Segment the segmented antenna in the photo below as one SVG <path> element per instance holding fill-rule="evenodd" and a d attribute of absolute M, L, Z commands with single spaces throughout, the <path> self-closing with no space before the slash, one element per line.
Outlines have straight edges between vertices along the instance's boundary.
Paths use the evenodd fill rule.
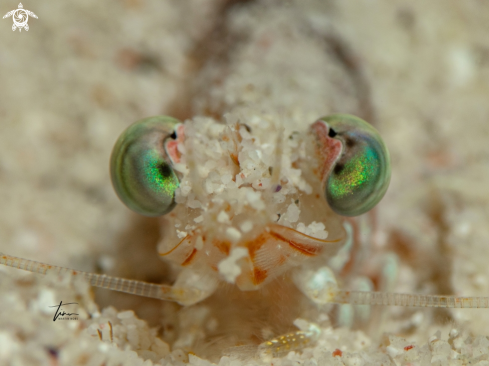
<path fill-rule="evenodd" d="M 0 254 L 0 264 L 11 267 L 45 275 L 51 273 L 63 275 L 83 276 L 93 286 L 136 295 L 170 301 L 183 302 L 201 297 L 201 291 L 196 288 L 178 288 L 166 285 L 153 284 L 141 281 L 120 278 L 79 271 L 12 256 Z M 489 308 L 489 297 L 463 297 L 432 295 L 425 295 L 356 291 L 346 291 L 338 290 L 331 293 L 330 302 L 339 304 L 396 306 L 409 307 L 468 308 Z"/>
<path fill-rule="evenodd" d="M 376 305 L 393 306 L 412 307 L 465 308 L 489 308 L 489 297 L 463 297 L 432 295 L 421 295 L 393 293 L 355 291 L 343 291 L 339 290 L 335 292 L 331 301 L 332 303 L 358 305 Z"/>
<path fill-rule="evenodd" d="M 92 286 L 103 288 L 136 295 L 170 301 L 182 302 L 182 300 L 198 298 L 201 296 L 201 291 L 195 288 L 177 288 L 167 285 L 153 284 L 136 280 L 131 280 L 110 276 L 78 271 L 63 267 L 50 265 L 39 262 L 3 254 L 0 254 L 0 264 L 15 268 L 45 275 L 52 273 L 60 275 L 66 275 L 81 276 L 87 279 Z"/>

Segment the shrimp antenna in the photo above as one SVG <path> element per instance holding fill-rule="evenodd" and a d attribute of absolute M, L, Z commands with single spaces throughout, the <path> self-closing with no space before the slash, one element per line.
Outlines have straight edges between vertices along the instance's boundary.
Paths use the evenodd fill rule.
<path fill-rule="evenodd" d="M 50 265 L 35 261 L 21 258 L 0 253 L 0 263 L 6 266 L 44 275 L 50 274 L 80 276 L 85 278 L 93 286 L 140 296 L 159 299 L 161 300 L 181 302 L 182 299 L 191 299 L 201 297 L 201 291 L 196 288 L 178 288 L 168 285 L 154 284 L 136 280 L 131 280 L 115 277 L 74 270 L 63 267 Z"/>
<path fill-rule="evenodd" d="M 79 271 L 3 254 L 0 254 L 0 264 L 11 267 L 45 275 L 50 274 L 81 276 L 88 280 L 92 286 L 103 288 L 126 293 L 163 300 L 181 302 L 182 298 L 193 299 L 201 297 L 201 291 L 196 288 L 178 288 L 166 285 L 153 284 L 141 281 L 120 278 Z M 489 297 L 463 297 L 432 295 L 421 295 L 377 292 L 333 290 L 328 302 L 340 304 L 361 305 L 373 305 L 414 307 L 445 308 L 489 308 Z"/>
<path fill-rule="evenodd" d="M 489 297 L 464 297 L 433 295 L 422 295 L 395 293 L 374 292 L 362 291 L 348 291 L 338 290 L 331 295 L 330 303 L 358 305 L 377 305 L 392 306 L 413 307 L 446 308 L 489 308 Z"/>

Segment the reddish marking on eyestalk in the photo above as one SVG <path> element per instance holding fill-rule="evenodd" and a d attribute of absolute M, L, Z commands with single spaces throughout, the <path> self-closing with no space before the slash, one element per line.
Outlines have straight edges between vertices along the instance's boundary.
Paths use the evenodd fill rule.
<path fill-rule="evenodd" d="M 332 168 L 335 162 L 341 154 L 342 150 L 342 143 L 338 140 L 328 136 L 329 130 L 328 125 L 323 121 L 320 120 L 311 125 L 311 131 L 313 132 L 317 142 L 316 151 L 319 157 L 319 162 L 321 163 L 316 172 L 319 178 L 324 182 Z"/>
<path fill-rule="evenodd" d="M 193 248 L 192 252 L 190 254 L 181 265 L 184 266 L 186 266 L 190 264 L 194 258 L 195 254 L 197 253 L 197 249 Z"/>
<path fill-rule="evenodd" d="M 270 231 L 271 236 L 275 238 L 285 242 L 289 244 L 290 247 L 300 252 L 304 255 L 309 256 L 314 256 L 318 255 L 321 251 L 321 249 L 322 248 L 309 246 L 304 244 L 288 240 L 279 234 L 272 231 Z"/>
<path fill-rule="evenodd" d="M 257 285 L 261 283 L 268 277 L 268 273 L 266 270 L 262 270 L 256 267 L 255 267 L 253 271 L 253 282 L 256 286 Z"/>
<path fill-rule="evenodd" d="M 230 251 L 231 243 L 226 241 L 220 241 L 214 240 L 213 243 L 214 246 L 221 252 L 227 255 L 229 255 Z"/>
<path fill-rule="evenodd" d="M 415 347 L 413 346 L 415 345 L 410 345 L 403 348 L 405 349 L 403 350 L 407 351 Z"/>
<path fill-rule="evenodd" d="M 179 163 L 180 161 L 181 155 L 178 150 L 178 141 L 174 140 L 171 140 L 166 143 L 166 150 L 171 159 L 176 163 Z"/>
<path fill-rule="evenodd" d="M 337 356 L 341 357 L 342 355 L 342 351 L 339 349 L 335 349 L 332 353 L 333 357 L 337 357 Z"/>
<path fill-rule="evenodd" d="M 183 124 L 179 124 L 177 128 L 177 132 L 178 140 L 182 142 L 185 140 L 185 128 Z"/>
<path fill-rule="evenodd" d="M 174 163 L 180 163 L 181 159 L 181 154 L 178 150 L 178 145 L 179 143 L 183 143 L 185 139 L 184 128 L 183 124 L 180 124 L 177 128 L 176 135 L 177 133 L 177 140 L 169 139 L 166 140 L 165 147 L 166 152 Z"/>

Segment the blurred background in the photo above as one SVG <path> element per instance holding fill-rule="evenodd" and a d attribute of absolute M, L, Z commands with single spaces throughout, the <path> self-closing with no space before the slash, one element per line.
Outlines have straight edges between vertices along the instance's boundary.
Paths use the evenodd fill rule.
<path fill-rule="evenodd" d="M 224 0 L 184 0 L 26 1 L 23 6 L 37 15 L 39 19 L 29 18 L 29 31 L 12 31 L 12 17 L 0 21 L 0 252 L 83 270 L 94 271 L 159 282 L 165 278 L 165 267 L 156 255 L 156 245 L 159 232 L 159 220 L 137 217 L 120 203 L 111 187 L 108 166 L 112 146 L 121 132 L 134 121 L 152 115 L 170 113 L 177 107 L 194 60 L 190 59 L 202 36 L 218 23 Z M 377 126 L 390 149 L 393 169 L 391 186 L 378 211 L 381 236 L 379 243 L 400 256 L 401 262 L 398 291 L 406 290 L 429 293 L 487 295 L 489 291 L 488 247 L 489 191 L 489 4 L 475 0 L 414 0 L 308 1 L 268 1 L 279 12 L 283 6 L 316 7 L 353 51 L 369 85 Z M 141 317 L 150 319 L 160 306 L 153 302 L 139 304 L 140 299 L 104 292 L 97 295 L 99 304 L 136 309 Z M 441 322 L 467 321 L 475 332 L 488 328 L 489 316 L 466 311 L 445 313 Z M 0 13 L 4 14 L 18 7 L 16 1 L 2 1 Z"/>

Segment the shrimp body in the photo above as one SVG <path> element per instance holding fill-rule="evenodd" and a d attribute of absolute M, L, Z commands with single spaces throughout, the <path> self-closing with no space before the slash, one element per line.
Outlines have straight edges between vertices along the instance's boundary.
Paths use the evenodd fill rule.
<path fill-rule="evenodd" d="M 291 268 L 316 258 L 331 258 L 341 246 L 345 237 L 340 218 L 329 209 L 321 189 L 321 182 L 313 171 L 319 171 L 318 160 L 314 158 L 314 137 L 310 135 L 308 130 L 284 132 L 277 122 L 265 115 L 257 115 L 246 119 L 246 125 L 241 124 L 231 115 L 227 115 L 232 122 L 228 124 L 217 123 L 210 118 L 199 118 L 185 123 L 185 139 L 177 146 L 176 168 L 182 175 L 175 199 L 177 206 L 167 217 L 163 230 L 163 238 L 159 247 L 159 255 L 187 269 L 210 271 L 227 282 L 234 283 L 242 290 L 256 290 Z M 303 174 L 301 168 L 308 172 Z"/>
<path fill-rule="evenodd" d="M 328 42 L 331 29 L 311 27 L 310 17 L 316 12 L 308 8 L 289 8 L 297 22 L 291 22 L 261 1 L 235 11 L 231 8 L 224 10 L 225 26 L 211 32 L 212 37 L 203 37 L 202 51 L 194 56 L 202 67 L 188 78 L 187 92 L 179 102 L 184 105 L 173 115 L 185 121 L 178 139 L 170 149 L 176 171 L 181 175 L 180 186 L 175 195 L 176 208 L 164 218 L 159 255 L 179 265 L 184 270 L 211 273 L 220 280 L 235 284 L 242 290 L 258 289 L 289 270 L 304 265 L 324 264 L 342 247 L 346 237 L 342 223 L 344 219 L 332 211 L 324 196 L 324 184 L 340 151 L 329 148 L 328 159 L 318 155 L 328 149 L 317 149 L 321 135 L 329 143 L 336 142 L 323 131 L 310 128 L 321 116 L 340 111 L 370 117 L 364 106 L 365 98 L 356 91 L 358 77 L 353 77 Z M 217 46 L 224 38 L 228 45 L 225 56 Z"/>
<path fill-rule="evenodd" d="M 344 135 L 350 125 L 359 136 L 370 135 L 377 141 L 376 134 L 367 129 L 368 123 L 352 116 L 338 115 L 317 119 L 314 123 L 302 125 L 284 122 L 278 115 L 250 107 L 247 114 L 231 112 L 224 116 L 224 121 L 217 121 L 211 117 L 197 117 L 174 126 L 174 134 L 154 127 L 158 119 L 163 127 L 168 125 L 168 117 L 153 117 L 136 122 L 123 133 L 119 140 L 128 144 L 117 143 L 113 153 L 113 161 L 128 161 L 127 172 L 144 172 L 132 175 L 124 172 L 125 163 L 117 164 L 115 187 L 138 187 L 118 193 L 127 205 L 138 207 L 139 187 L 150 193 L 155 185 L 158 197 L 162 192 L 147 175 L 158 177 L 157 181 L 163 182 L 169 177 L 168 166 L 179 175 L 179 186 L 174 191 L 174 203 L 166 204 L 173 209 L 163 216 L 162 238 L 158 249 L 161 257 L 173 264 L 178 272 L 169 296 L 165 297 L 184 305 L 204 306 L 219 325 L 219 333 L 236 335 L 233 342 L 252 341 L 263 326 L 263 314 L 275 318 L 273 335 L 290 331 L 290 325 L 311 305 L 328 303 L 334 296 L 336 285 L 333 273 L 326 266 L 344 245 L 347 237 L 341 216 L 334 212 L 326 198 L 330 177 L 334 174 L 341 180 L 348 163 L 342 157 L 363 155 L 362 140 Z M 348 197 L 355 199 L 359 192 L 369 191 L 368 174 L 362 183 L 348 178 Z M 294 349 L 296 337 L 292 334 L 288 345 L 277 348 L 274 341 L 272 354 Z M 139 151 L 162 151 L 161 159 L 153 163 L 141 158 L 153 154 Z M 312 302 L 304 307 L 300 291 Z M 173 197 L 164 193 L 162 203 Z M 145 141 L 157 141 L 154 147 Z M 381 185 L 388 184 L 388 175 Z M 318 335 L 313 331 L 310 336 L 314 338 Z M 220 306 L 225 302 L 227 311 Z M 343 135 L 350 139 L 345 143 Z M 183 334 L 193 333 L 186 329 Z"/>
<path fill-rule="evenodd" d="M 134 183 L 113 184 L 122 198 L 144 197 L 145 207 L 137 212 L 152 212 L 152 205 L 147 193 L 136 192 L 145 185 L 163 188 L 158 200 L 164 206 L 155 213 L 162 214 L 162 237 L 158 247 L 159 256 L 172 264 L 177 273 L 174 285 L 156 285 L 86 274 L 90 282 L 95 285 L 176 302 L 190 307 L 184 310 L 205 307 L 221 326 L 209 336 L 234 334 L 230 346 L 246 340 L 256 344 L 289 331 L 293 321 L 309 310 L 334 298 L 327 264 L 347 242 L 343 220 L 326 196 L 333 175 L 353 186 L 362 186 L 351 174 L 350 161 L 341 161 L 344 156 L 354 157 L 359 146 L 341 126 L 356 126 L 355 117 L 336 115 L 343 123 L 333 130 L 321 117 L 339 112 L 370 118 L 363 96 L 357 93 L 358 71 L 354 76 L 329 41 L 330 29 L 310 26 L 311 9 L 305 8 L 294 14 L 295 23 L 275 12 L 263 2 L 257 2 L 238 11 L 226 11 L 226 26 L 209 38 L 209 44 L 201 47 L 212 51 L 198 56 L 201 67 L 189 79 L 178 108 L 168 113 L 183 122 L 162 118 L 161 128 L 151 130 L 156 117 L 129 128 L 114 150 L 112 178 L 129 177 L 135 172 L 140 174 Z M 4 255 L 0 263 L 43 272 L 59 268 L 27 262 Z M 213 51 L 213 43 L 225 35 L 230 45 L 224 55 Z M 180 332 L 187 338 L 184 347 L 191 349 L 199 336 L 187 329 Z M 119 154 L 130 154 L 128 161 L 136 163 L 134 168 L 119 159 Z M 126 142 L 135 139 L 135 150 L 128 149 Z M 136 139 L 141 130 L 147 139 Z M 139 155 L 141 145 L 150 149 Z M 254 16 L 263 19 L 258 28 Z M 368 169 L 363 169 L 360 177 L 367 177 Z M 269 332 L 265 324 L 274 324 Z M 283 339 L 295 340 L 294 335 Z"/>

